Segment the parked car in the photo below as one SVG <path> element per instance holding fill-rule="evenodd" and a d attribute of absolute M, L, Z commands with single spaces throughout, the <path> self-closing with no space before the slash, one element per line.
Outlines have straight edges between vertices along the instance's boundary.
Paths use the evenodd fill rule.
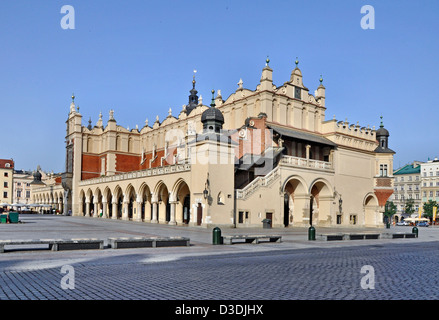
<path fill-rule="evenodd" d="M 422 221 L 424 222 L 420 222 L 416 225 L 418 226 L 427 227 L 429 226 L 429 223 L 427 222 Z"/>
<path fill-rule="evenodd" d="M 409 226 L 410 224 L 408 222 L 404 221 L 399 221 L 401 222 L 397 222 L 396 225 L 399 226 Z"/>

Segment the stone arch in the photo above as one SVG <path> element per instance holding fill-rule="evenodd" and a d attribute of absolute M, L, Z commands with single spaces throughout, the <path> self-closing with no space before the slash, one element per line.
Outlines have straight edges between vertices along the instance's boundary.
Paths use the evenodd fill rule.
<path fill-rule="evenodd" d="M 78 215 L 80 216 L 84 216 L 86 211 L 86 203 L 85 205 L 86 197 L 85 192 L 82 188 L 79 193 L 79 197 L 78 202 L 79 203 L 78 210 Z"/>
<path fill-rule="evenodd" d="M 152 195 L 150 187 L 145 183 L 146 182 L 142 183 L 137 193 L 138 197 L 138 202 L 140 202 L 140 212 L 138 212 L 138 220 L 143 221 L 151 221 L 152 219 Z"/>
<path fill-rule="evenodd" d="M 113 191 L 112 196 L 112 207 L 113 205 L 112 212 L 112 218 L 114 219 L 118 219 L 122 218 L 123 204 L 123 193 L 121 187 L 117 184 Z"/>
<path fill-rule="evenodd" d="M 132 184 L 130 183 L 127 187 L 125 191 L 124 202 L 124 215 L 125 213 L 124 219 L 131 220 L 132 220 L 134 216 L 136 213 L 136 201 L 137 195 L 135 190 Z"/>
<path fill-rule="evenodd" d="M 281 190 L 282 190 L 284 196 L 283 211 L 281 216 L 281 220 L 286 228 L 287 227 L 294 224 L 306 224 L 306 220 L 308 219 L 306 210 L 308 203 L 309 195 L 306 183 L 303 178 L 297 175 L 291 175 L 285 180 Z"/>
<path fill-rule="evenodd" d="M 170 212 L 169 193 L 168 189 L 165 183 L 161 180 L 156 184 L 156 185 L 154 189 L 154 195 L 156 199 L 157 207 L 157 221 L 162 223 L 166 223 L 170 221 Z"/>
<path fill-rule="evenodd" d="M 94 192 L 93 194 L 94 200 L 92 204 L 91 205 L 93 206 L 94 216 L 96 217 L 100 217 L 102 212 L 103 215 L 103 204 L 102 206 L 103 199 L 103 195 L 99 187 L 97 187 Z"/>
<path fill-rule="evenodd" d="M 86 207 L 85 216 L 93 216 L 94 212 L 94 208 L 92 208 L 94 201 L 94 196 L 92 190 L 89 188 L 86 193 Z"/>
<path fill-rule="evenodd" d="M 112 218 L 112 194 L 111 190 L 107 185 L 103 191 L 102 196 L 103 217 L 108 218 Z"/>
<path fill-rule="evenodd" d="M 190 190 L 189 186 L 184 179 L 180 178 L 175 183 L 172 189 L 171 195 L 171 199 L 174 203 L 171 203 L 171 211 L 171 221 L 174 222 L 184 224 L 189 224 L 191 217 L 190 202 L 191 204 Z"/>
<path fill-rule="evenodd" d="M 313 224 L 323 226 L 327 226 L 331 225 L 333 221 L 332 212 L 332 205 L 331 205 L 334 200 L 334 191 L 330 183 L 326 179 L 322 178 L 316 178 L 311 184 L 309 189 L 310 199 L 310 207 L 309 211 L 310 219 L 310 224 Z"/>
<path fill-rule="evenodd" d="M 366 227 L 369 226 L 377 226 L 383 220 L 380 217 L 379 208 L 380 208 L 378 199 L 374 193 L 369 193 L 364 197 L 363 202 L 364 220 L 364 224 Z"/>

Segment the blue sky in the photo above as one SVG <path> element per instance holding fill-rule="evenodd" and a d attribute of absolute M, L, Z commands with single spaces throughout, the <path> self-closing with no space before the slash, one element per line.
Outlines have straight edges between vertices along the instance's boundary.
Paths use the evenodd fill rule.
<path fill-rule="evenodd" d="M 1 0 L 0 5 L 0 98 L 2 132 L 0 142 L 0 158 L 14 158 L 17 169 L 33 170 L 39 165 L 46 171 L 63 172 L 65 162 L 65 124 L 73 91 L 86 126 L 90 117 L 95 125 L 101 110 L 106 124 L 109 109 L 114 109 L 118 124 L 128 127 L 143 126 L 146 118 L 153 122 L 157 114 L 163 121 L 170 107 L 176 117 L 188 98 L 193 71 L 197 70 L 197 89 L 207 103 L 212 89 L 220 89 L 224 98 L 236 90 L 238 81 L 241 77 L 245 87 L 254 90 L 259 81 L 266 57 L 270 57 L 274 83 L 280 85 L 289 80 L 295 59 L 299 59 L 305 85 L 314 93 L 322 73 L 326 90 L 326 120 L 335 118 L 366 126 L 379 126 L 381 114 L 390 133 L 390 148 L 396 151 L 394 162 L 395 168 L 415 160 L 425 161 L 429 158 L 439 157 L 436 129 L 439 112 L 436 95 L 437 88 L 439 41 L 439 4 L 438 0 L 408 1 L 365 0 L 333 1 L 262 1 L 224 0 L 218 1 L 72 0 Z M 361 29 L 361 8 L 371 4 L 375 10 L 375 30 Z M 60 11 L 65 4 L 75 8 L 75 30 L 64 30 L 59 23 L 64 15 Z"/>

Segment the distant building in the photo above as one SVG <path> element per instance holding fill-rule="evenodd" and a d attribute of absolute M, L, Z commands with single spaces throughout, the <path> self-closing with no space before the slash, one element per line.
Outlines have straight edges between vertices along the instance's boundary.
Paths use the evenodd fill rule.
<path fill-rule="evenodd" d="M 425 203 L 431 200 L 439 202 L 439 161 L 436 157 L 434 160 L 430 160 L 425 163 L 421 163 L 421 184 L 422 202 Z"/>
<path fill-rule="evenodd" d="M 5 203 L 12 204 L 13 198 L 13 181 L 14 165 L 14 161 L 11 159 L 0 159 L 0 198 L 1 196 L 0 202 Z"/>
<path fill-rule="evenodd" d="M 405 208 L 407 200 L 413 199 L 414 203 L 414 212 L 417 213 L 419 208 L 422 204 L 421 195 L 421 168 L 422 162 L 418 161 L 415 161 L 412 163 L 404 166 L 398 169 L 393 173 L 394 177 L 394 192 L 389 200 L 394 202 L 397 207 L 397 212 L 396 216 L 398 221 L 403 217 L 407 217 L 410 215 L 405 212 Z"/>
<path fill-rule="evenodd" d="M 32 183 L 34 180 L 34 176 L 37 171 L 21 170 L 14 170 L 13 179 L 14 190 L 13 195 L 13 203 L 22 204 L 32 204 Z M 50 178 L 52 174 L 48 174 L 41 170 L 42 169 L 38 166 L 37 170 L 39 175 L 41 175 L 41 179 L 42 183 Z"/>

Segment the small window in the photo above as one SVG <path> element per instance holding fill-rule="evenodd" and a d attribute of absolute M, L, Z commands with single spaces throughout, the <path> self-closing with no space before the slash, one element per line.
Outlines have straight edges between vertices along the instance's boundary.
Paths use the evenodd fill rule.
<path fill-rule="evenodd" d="M 4 172 L 4 177 L 8 177 L 8 172 Z"/>
<path fill-rule="evenodd" d="M 8 198 L 8 193 L 7 192 L 3 192 L 3 198 Z"/>
<path fill-rule="evenodd" d="M 301 89 L 299 87 L 295 87 L 295 96 L 293 96 L 297 99 L 301 99 Z"/>

